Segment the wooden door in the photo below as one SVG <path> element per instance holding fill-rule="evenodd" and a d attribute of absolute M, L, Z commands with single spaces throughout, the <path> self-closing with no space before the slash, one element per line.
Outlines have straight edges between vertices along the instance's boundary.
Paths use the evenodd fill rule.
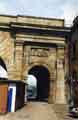
<path fill-rule="evenodd" d="M 4 113 L 7 112 L 7 104 L 8 92 L 8 85 L 6 84 L 0 84 L 0 113 Z"/>

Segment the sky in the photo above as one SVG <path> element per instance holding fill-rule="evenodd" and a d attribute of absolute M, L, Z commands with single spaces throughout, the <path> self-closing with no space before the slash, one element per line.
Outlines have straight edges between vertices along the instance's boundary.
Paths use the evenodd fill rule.
<path fill-rule="evenodd" d="M 0 65 L 0 78 L 6 78 L 7 80 L 8 76 L 7 71 Z"/>
<path fill-rule="evenodd" d="M 35 87 L 37 86 L 37 80 L 35 76 L 33 75 L 28 75 L 27 82 L 27 84 Z"/>
<path fill-rule="evenodd" d="M 78 0 L 0 0 L 0 14 L 16 15 L 22 15 L 26 16 L 24 15 L 31 16 L 45 17 L 52 18 L 60 18 L 65 19 L 65 24 L 69 26 L 70 25 L 71 25 L 73 20 L 78 14 Z"/>

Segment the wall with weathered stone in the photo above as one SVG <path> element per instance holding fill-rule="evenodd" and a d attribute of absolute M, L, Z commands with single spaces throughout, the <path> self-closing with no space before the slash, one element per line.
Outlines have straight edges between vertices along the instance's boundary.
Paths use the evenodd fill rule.
<path fill-rule="evenodd" d="M 14 43 L 12 38 L 10 34 L 10 32 L 0 31 L 0 57 L 2 58 L 6 65 L 8 73 L 8 78 L 11 79 L 13 78 L 12 72 L 14 67 L 14 63 L 13 62 L 14 58 L 13 54 L 14 56 Z"/>

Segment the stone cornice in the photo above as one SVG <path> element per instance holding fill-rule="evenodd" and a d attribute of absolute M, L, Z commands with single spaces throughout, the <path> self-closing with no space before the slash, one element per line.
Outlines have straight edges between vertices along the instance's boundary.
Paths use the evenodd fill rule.
<path fill-rule="evenodd" d="M 53 41 L 55 42 L 45 41 L 47 42 L 41 41 L 24 41 L 18 40 L 17 42 L 16 40 L 16 44 L 17 46 L 24 45 L 30 45 L 35 46 L 33 45 L 39 46 L 37 45 L 42 46 L 44 46 L 49 47 L 47 46 L 52 47 L 54 46 L 54 47 L 64 48 L 65 46 L 65 42 L 59 42 L 55 41 L 57 42 Z M 60 47 L 60 46 L 61 46 L 62 47 Z"/>
<path fill-rule="evenodd" d="M 11 30 L 10 25 L 9 23 L 0 23 L 0 30 L 1 30 L 5 31 L 6 29 L 6 31 Z"/>
<path fill-rule="evenodd" d="M 34 24 L 30 23 L 32 24 L 24 23 L 11 22 L 10 25 L 11 23 L 11 27 L 15 28 L 19 28 L 22 29 L 20 28 L 24 29 L 28 28 L 31 29 L 35 29 L 48 30 L 54 30 L 59 31 L 70 32 L 70 28 L 69 27 L 57 26 L 52 26 L 46 25 L 42 24 L 44 25 L 38 25 Z"/>
<path fill-rule="evenodd" d="M 14 32 L 15 30 L 15 33 L 26 33 L 30 35 L 32 34 L 36 35 L 45 36 L 43 35 L 48 36 L 55 36 L 64 37 L 69 34 L 70 30 L 70 28 L 62 27 L 58 27 L 54 26 L 56 27 L 52 26 L 54 27 L 48 26 L 41 26 L 37 25 L 39 26 L 31 24 L 19 23 L 11 23 L 11 28 Z"/>
<path fill-rule="evenodd" d="M 56 27 L 52 26 L 54 27 L 49 26 L 45 26 L 44 27 L 42 26 L 41 26 L 37 25 L 39 26 L 35 25 L 22 23 L 15 23 L 11 22 L 13 23 L 0 23 L 0 29 L 6 31 L 4 30 L 8 31 L 8 30 L 12 32 L 12 31 L 16 33 L 14 34 L 19 33 L 26 33 L 30 35 L 32 34 L 36 35 L 40 36 L 38 35 L 43 36 L 53 36 L 64 37 L 68 36 L 68 35 L 70 32 L 70 28 L 62 27 L 58 27 L 54 26 Z"/>
<path fill-rule="evenodd" d="M 7 15 L 0 15 L 0 23 L 8 23 L 12 22 L 23 23 L 29 23 L 30 25 L 30 23 L 38 25 L 38 24 L 41 25 L 46 25 L 49 26 L 47 25 L 54 26 L 64 26 L 64 19 L 48 18 L 39 17 L 29 16 L 23 16 L 19 15 L 15 16 Z"/>
<path fill-rule="evenodd" d="M 29 16 L 31 17 L 25 16 L 0 16 L 0 28 L 1 30 L 5 30 L 8 31 L 8 30 L 15 33 L 15 34 L 20 33 L 25 33 L 31 35 L 31 34 L 41 36 L 54 36 L 63 37 L 61 38 L 68 36 L 68 35 L 70 32 L 70 28 L 66 27 L 64 27 L 64 20 L 59 19 L 55 19 L 41 18 L 33 17 Z"/>

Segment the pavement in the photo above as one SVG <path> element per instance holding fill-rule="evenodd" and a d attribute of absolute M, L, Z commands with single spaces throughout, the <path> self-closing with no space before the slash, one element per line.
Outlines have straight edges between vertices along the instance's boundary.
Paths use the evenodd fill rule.
<path fill-rule="evenodd" d="M 64 104 L 52 104 L 52 108 L 54 111 L 54 112 L 56 115 L 58 119 L 59 120 L 78 120 L 78 118 L 76 118 L 70 117 L 68 112 L 69 110 L 68 109 L 68 105 Z"/>
<path fill-rule="evenodd" d="M 78 120 L 78 119 L 75 119 L 68 116 L 67 109 L 66 105 L 59 105 L 53 104 L 49 104 L 45 102 L 28 102 L 24 107 L 19 110 L 15 111 L 17 112 L 12 113 L 8 113 L 4 115 L 0 115 L 0 120 Z"/>

